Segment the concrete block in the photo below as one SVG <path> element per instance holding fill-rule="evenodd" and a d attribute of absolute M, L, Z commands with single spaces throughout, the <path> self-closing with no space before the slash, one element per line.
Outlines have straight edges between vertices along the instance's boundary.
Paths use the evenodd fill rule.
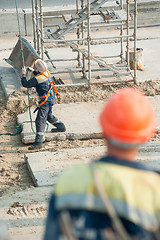
<path fill-rule="evenodd" d="M 160 141 L 150 141 L 152 142 L 148 142 L 140 146 L 140 152 L 144 152 L 142 151 L 147 152 L 145 151 L 150 152 L 154 152 L 152 151 L 156 152 L 160 152 Z"/>
<path fill-rule="evenodd" d="M 31 176 L 36 187 L 37 186 L 44 186 L 51 185 L 55 184 L 58 176 L 62 173 L 65 168 L 70 167 L 77 164 L 86 163 L 92 159 L 96 159 L 100 156 L 102 156 L 105 151 L 105 147 L 98 147 L 94 148 L 90 147 L 91 148 L 80 148 L 63 150 L 56 152 L 47 152 L 29 153 L 25 155 L 25 160 L 27 163 L 28 168 L 31 174 Z"/>
<path fill-rule="evenodd" d="M 20 79 L 18 79 L 16 74 L 14 70 L 11 68 L 7 68 L 7 73 L 1 74 L 1 85 L 3 89 L 6 99 L 8 99 L 8 96 L 14 92 L 15 90 L 19 91 L 21 90 L 21 86 Z"/>
<path fill-rule="evenodd" d="M 25 155 L 25 160 L 26 162 L 34 183 L 36 187 L 52 185 L 56 183 L 57 178 L 64 170 L 65 169 L 72 166 L 80 164 L 84 164 L 92 160 L 96 160 L 105 155 L 106 150 L 106 146 L 101 146 L 97 147 L 79 148 L 62 150 L 55 152 L 47 152 L 29 153 Z M 137 161 L 143 162 L 145 164 L 149 167 L 160 171 L 160 152 L 140 152 L 137 158 Z"/>
<path fill-rule="evenodd" d="M 52 133 L 50 129 L 54 127 L 50 124 L 48 126 L 48 132 L 45 133 L 45 139 L 48 141 L 53 140 L 51 139 L 58 140 L 72 139 L 73 140 L 78 139 L 82 139 L 99 138 L 101 135 L 101 130 L 99 125 L 98 118 L 100 112 L 103 106 L 103 102 L 91 102 L 85 103 L 87 102 L 83 102 L 79 103 L 59 104 L 53 106 L 53 114 L 66 125 L 66 132 L 62 133 Z M 30 121 L 29 115 L 29 111 L 26 111 L 25 113 L 18 115 L 17 120 L 19 124 L 23 124 L 23 130 L 21 134 L 22 142 L 26 144 L 34 142 L 35 135 L 32 131 L 31 127 L 31 123 L 26 121 Z M 34 121 L 36 117 L 37 114 L 32 114 L 32 120 Z M 35 126 L 34 128 L 35 123 L 33 122 L 34 132 L 35 130 Z M 33 113 L 34 109 L 32 107 L 31 112 Z"/>

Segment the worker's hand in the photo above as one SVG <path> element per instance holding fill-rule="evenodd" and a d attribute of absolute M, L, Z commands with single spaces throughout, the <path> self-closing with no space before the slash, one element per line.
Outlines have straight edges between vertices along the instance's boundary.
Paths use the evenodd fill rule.
<path fill-rule="evenodd" d="M 26 74 L 26 67 L 23 67 L 22 70 L 22 76 L 25 76 Z"/>
<path fill-rule="evenodd" d="M 31 67 L 27 67 L 27 69 L 28 71 L 33 72 L 35 70 Z"/>

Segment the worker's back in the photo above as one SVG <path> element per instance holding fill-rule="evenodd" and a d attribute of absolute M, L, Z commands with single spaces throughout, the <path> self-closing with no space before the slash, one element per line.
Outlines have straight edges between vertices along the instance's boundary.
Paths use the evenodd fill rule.
<path fill-rule="evenodd" d="M 107 156 L 96 162 L 91 162 L 90 164 L 74 167 L 68 170 L 61 176 L 56 185 L 55 192 L 51 198 L 45 236 L 44 240 L 61 239 L 61 235 L 65 235 L 69 239 L 89 240 L 120 239 L 126 240 L 131 239 L 148 240 L 157 239 L 156 234 L 160 235 L 160 175 L 141 164 L 135 161 L 139 145 L 149 140 L 154 134 L 156 130 L 156 120 L 152 105 L 144 94 L 132 88 L 124 88 L 113 95 L 106 104 L 100 116 L 100 122 L 107 149 Z"/>
<path fill-rule="evenodd" d="M 154 239 L 152 233 L 153 229 L 159 229 L 160 223 L 160 189 L 157 189 L 160 183 L 160 175 L 148 169 L 142 164 L 114 158 L 109 156 L 103 158 L 96 162 L 96 168 L 99 172 L 102 184 L 110 200 L 124 227 L 131 238 L 136 237 L 139 239 Z M 95 180 L 93 176 L 92 164 L 88 164 L 72 168 L 66 171 L 59 180 L 55 189 L 55 193 L 52 197 L 50 205 L 48 224 L 51 228 L 46 231 L 45 240 L 56 239 L 60 239 L 60 236 L 65 228 L 59 224 L 59 219 L 61 215 L 65 219 L 66 211 L 71 218 L 73 228 L 76 234 L 77 239 L 92 239 L 96 240 L 101 239 L 112 239 L 105 237 L 112 233 L 114 237 L 118 234 L 114 229 L 113 224 L 108 214 L 95 185 Z M 65 221 L 67 225 L 68 229 L 69 224 Z M 55 228 L 52 226 L 58 226 Z"/>

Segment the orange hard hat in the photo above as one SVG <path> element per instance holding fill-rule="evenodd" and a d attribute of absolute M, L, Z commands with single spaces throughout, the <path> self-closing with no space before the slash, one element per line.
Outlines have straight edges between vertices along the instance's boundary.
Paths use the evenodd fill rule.
<path fill-rule="evenodd" d="M 102 130 L 104 137 L 115 140 L 121 143 L 137 144 L 145 142 L 149 140 L 153 136 L 156 131 L 156 125 L 157 127 L 155 115 L 152 105 L 147 97 L 140 91 L 133 88 L 123 88 L 113 95 L 106 104 L 100 116 L 100 122 Z"/>

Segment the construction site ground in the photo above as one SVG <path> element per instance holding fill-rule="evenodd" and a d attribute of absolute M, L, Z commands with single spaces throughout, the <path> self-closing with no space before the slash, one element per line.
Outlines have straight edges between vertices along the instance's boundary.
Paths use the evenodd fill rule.
<path fill-rule="evenodd" d="M 0 138 L 0 175 L 1 179 L 0 184 L 0 221 L 6 222 L 9 229 L 9 235 L 11 240 L 23 239 L 38 240 L 42 239 L 43 235 L 49 197 L 54 186 L 35 187 L 35 183 L 32 178 L 31 173 L 28 169 L 26 159 L 31 156 L 28 150 L 28 146 L 22 142 L 21 135 L 12 136 L 3 134 Z M 143 48 L 144 58 L 144 71 L 137 71 L 138 77 L 138 84 L 129 83 L 94 85 L 90 87 L 87 86 L 63 88 L 59 88 L 61 98 L 57 103 L 56 107 L 58 108 L 58 104 L 81 103 L 102 103 L 117 90 L 125 86 L 132 86 L 141 90 L 150 97 L 155 109 L 159 125 L 160 125 L 159 109 L 160 105 L 159 97 L 160 93 L 160 43 L 160 27 L 138 29 L 138 47 Z M 12 37 L 0 36 L 0 77 L 1 81 L 0 94 L 0 120 L 1 124 L 0 133 L 15 132 L 17 121 L 17 116 L 27 110 L 28 104 L 26 91 L 20 87 L 20 83 L 14 71 L 2 58 L 8 58 L 17 41 L 17 37 Z M 88 139 L 69 139 L 63 140 L 51 139 L 45 143 L 41 153 L 35 152 L 35 156 L 47 152 L 51 153 L 50 159 L 56 151 L 58 154 L 62 154 L 59 161 L 55 161 L 55 169 L 62 169 L 66 166 L 68 161 L 71 159 L 70 165 L 75 164 L 81 157 L 83 162 L 98 158 L 102 153 L 102 147 L 104 150 L 104 143 L 102 139 L 89 137 Z M 141 150 L 138 160 L 158 160 L 155 167 L 159 168 L 160 149 L 160 145 L 158 141 L 160 140 L 159 130 L 150 145 Z M 101 52 L 108 48 L 110 52 L 117 46 L 114 42 L 107 44 L 103 42 L 99 42 L 97 46 Z M 31 106 L 35 107 L 37 103 L 34 92 L 30 92 Z M 56 54 L 60 51 L 63 57 L 64 48 L 55 48 L 51 50 Z M 73 154 L 65 154 L 65 150 L 69 151 L 73 151 Z M 83 113 L 79 118 L 79 122 L 83 121 Z M 89 148 L 94 149 L 94 151 L 89 151 Z M 96 132 L 92 127 L 92 133 Z M 100 30 L 102 35 L 104 30 Z M 31 41 L 31 37 L 26 38 Z"/>

